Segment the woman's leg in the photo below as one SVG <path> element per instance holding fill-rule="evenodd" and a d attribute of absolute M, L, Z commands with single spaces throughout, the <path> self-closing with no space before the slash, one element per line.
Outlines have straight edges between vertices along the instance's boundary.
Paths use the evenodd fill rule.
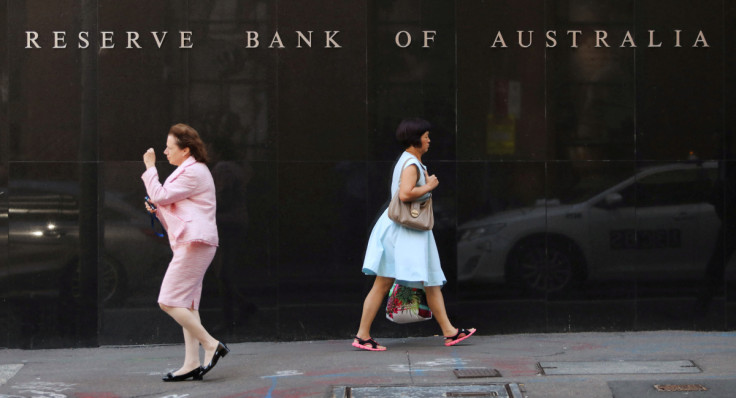
<path fill-rule="evenodd" d="M 185 365 L 191 363 L 193 352 L 190 352 L 196 344 L 196 362 L 199 363 L 199 351 L 197 343 L 201 344 L 205 351 L 204 362 L 205 365 L 209 364 L 213 357 L 219 342 L 208 333 L 202 325 L 200 319 L 198 311 L 186 308 L 176 307 L 171 307 L 160 303 L 160 307 L 168 314 L 184 329 L 186 350 Z"/>
<path fill-rule="evenodd" d="M 182 367 L 179 371 L 173 373 L 173 375 L 177 375 L 186 373 L 202 365 L 199 356 L 199 348 L 200 344 L 198 340 L 186 329 L 182 328 L 184 336 L 185 346 L 185 356 L 184 363 Z"/>
<path fill-rule="evenodd" d="M 432 312 L 435 319 L 442 330 L 443 336 L 454 336 L 457 332 L 457 330 L 450 321 L 446 311 L 443 295 L 441 291 L 441 286 L 425 286 L 424 289 L 426 294 L 428 305 Z"/>
<path fill-rule="evenodd" d="M 374 283 L 364 302 L 360 324 L 358 333 L 355 335 L 361 339 L 365 340 L 370 338 L 370 330 L 373 322 L 385 298 L 394 282 L 394 279 L 380 276 L 376 276 Z"/>
<path fill-rule="evenodd" d="M 427 297 L 428 305 L 432 311 L 435 318 L 442 330 L 443 335 L 446 339 L 444 344 L 447 346 L 453 345 L 468 338 L 476 331 L 474 328 L 469 330 L 455 328 L 450 321 L 446 311 L 443 297 L 440 286 L 425 286 L 425 292 Z"/>

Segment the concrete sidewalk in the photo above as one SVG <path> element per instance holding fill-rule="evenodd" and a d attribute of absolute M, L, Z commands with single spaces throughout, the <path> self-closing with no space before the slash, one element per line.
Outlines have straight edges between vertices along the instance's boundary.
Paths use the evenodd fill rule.
<path fill-rule="evenodd" d="M 350 339 L 306 342 L 229 344 L 231 351 L 203 381 L 165 383 L 160 380 L 162 375 L 181 366 L 183 346 L 135 346 L 48 350 L 0 350 L 0 397 L 108 398 L 121 397 L 345 397 L 524 396 L 531 398 L 584 397 L 590 398 L 631 397 L 736 397 L 736 333 L 663 331 L 659 332 L 550 334 L 475 336 L 453 347 L 444 347 L 441 336 L 403 339 L 377 339 L 389 349 L 384 352 L 370 352 L 352 348 Z M 455 369 L 473 375 L 496 369 L 501 377 L 458 378 Z M 692 389 L 699 385 L 709 390 L 694 392 L 659 392 L 654 385 L 667 385 L 666 389 Z"/>

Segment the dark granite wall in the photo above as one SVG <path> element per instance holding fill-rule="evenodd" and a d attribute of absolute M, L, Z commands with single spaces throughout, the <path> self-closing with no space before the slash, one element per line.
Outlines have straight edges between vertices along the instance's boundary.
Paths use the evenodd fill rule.
<path fill-rule="evenodd" d="M 201 312 L 205 326 L 226 341 L 348 339 L 357 329 L 362 302 L 372 280 L 359 271 L 372 224 L 388 202 L 391 167 L 402 150 L 393 139 L 396 126 L 404 116 L 421 116 L 433 122 L 431 151 L 423 159 L 441 183 L 434 196 L 437 222 L 434 231 L 448 284 L 443 288 L 451 317 L 458 326 L 479 328 L 481 334 L 501 333 L 673 329 L 724 330 L 736 327 L 735 276 L 731 253 L 736 245 L 735 143 L 736 1 L 650 0 L 395 1 L 137 0 L 0 1 L 0 67 L 2 90 L 0 117 L 0 346 L 30 348 L 180 342 L 180 328 L 156 306 L 158 288 L 171 255 L 166 239 L 156 236 L 143 209 L 142 154 L 150 146 L 157 150 L 162 177 L 174 170 L 162 155 L 169 125 L 183 121 L 195 127 L 210 147 L 212 172 L 222 192 L 218 200 L 221 246 L 205 280 Z M 373 330 L 376 336 L 436 334 L 435 323 L 400 326 L 378 319 Z"/>

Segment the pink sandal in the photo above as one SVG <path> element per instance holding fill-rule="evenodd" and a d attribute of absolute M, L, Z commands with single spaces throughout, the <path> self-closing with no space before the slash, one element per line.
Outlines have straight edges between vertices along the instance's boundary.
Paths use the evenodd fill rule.
<path fill-rule="evenodd" d="M 461 328 L 458 328 L 458 333 L 454 336 L 449 337 L 445 336 L 445 346 L 452 346 L 466 339 L 475 333 L 477 329 L 473 328 L 469 330 Z M 460 337 L 461 334 L 464 334 L 464 336 Z"/>
<path fill-rule="evenodd" d="M 355 335 L 357 341 L 353 341 L 352 346 L 358 348 L 365 350 L 374 351 L 385 351 L 386 347 L 379 348 L 379 344 L 375 340 L 371 338 L 364 340 Z M 366 346 L 370 343 L 370 347 Z"/>

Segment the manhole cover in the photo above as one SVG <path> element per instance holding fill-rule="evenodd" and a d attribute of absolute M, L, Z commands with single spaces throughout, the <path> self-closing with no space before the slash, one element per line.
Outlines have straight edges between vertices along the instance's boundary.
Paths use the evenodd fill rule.
<path fill-rule="evenodd" d="M 496 384 L 470 384 L 448 385 L 374 386 L 340 386 L 334 387 L 328 397 L 337 398 L 396 398 L 419 397 L 423 398 L 436 397 L 491 397 L 514 398 L 524 398 L 520 385 L 516 383 Z"/>
<path fill-rule="evenodd" d="M 457 378 L 473 378 L 496 377 L 502 377 L 499 371 L 495 369 L 489 368 L 465 368 L 463 369 L 456 369 L 453 371 Z"/>
<path fill-rule="evenodd" d="M 672 384 L 667 385 L 654 385 L 654 387 L 657 391 L 668 392 L 681 392 L 702 391 L 708 391 L 708 388 L 702 385 L 696 384 L 686 384 L 682 385 Z"/>

